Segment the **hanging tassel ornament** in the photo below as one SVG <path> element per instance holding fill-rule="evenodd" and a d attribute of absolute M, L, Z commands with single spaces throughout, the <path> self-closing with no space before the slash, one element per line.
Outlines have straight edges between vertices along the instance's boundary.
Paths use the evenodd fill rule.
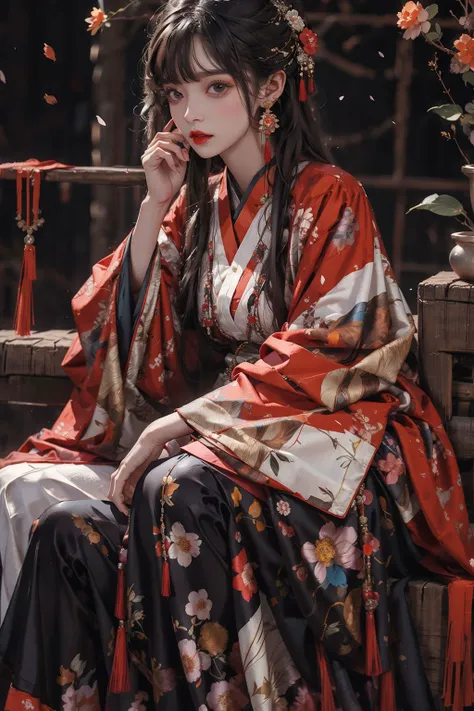
<path fill-rule="evenodd" d="M 366 666 L 365 673 L 370 676 L 378 676 L 383 673 L 376 631 L 375 612 L 379 603 L 379 595 L 373 588 L 373 579 L 371 565 L 371 558 L 373 551 L 371 542 L 372 538 L 368 528 L 368 519 L 365 513 L 365 508 L 363 496 L 360 492 L 356 498 L 356 504 L 358 512 L 359 528 L 361 542 L 364 562 L 364 579 L 362 589 L 362 595 L 364 602 L 365 611 L 366 629 L 365 641 L 366 647 Z"/>
<path fill-rule="evenodd" d="M 160 527 L 161 541 L 162 575 L 161 593 L 163 597 L 170 597 L 171 593 L 171 586 L 170 571 L 168 555 L 166 529 L 165 514 L 166 494 L 167 488 L 173 481 L 171 474 L 175 465 L 173 465 L 169 472 L 163 477 L 161 495 Z"/>
<path fill-rule="evenodd" d="M 321 711 L 336 711 L 336 706 L 332 686 L 328 663 L 322 642 L 318 641 L 316 644 L 316 649 L 318 666 L 320 675 Z"/>
<path fill-rule="evenodd" d="M 396 711 L 396 701 L 394 680 L 392 671 L 390 670 L 382 674 L 380 684 L 380 700 L 379 705 L 380 711 Z"/>
<path fill-rule="evenodd" d="M 265 111 L 263 113 L 259 123 L 259 127 L 264 143 L 264 159 L 266 164 L 270 162 L 272 157 L 270 140 L 270 136 L 276 132 L 280 125 L 278 118 L 271 110 L 273 103 L 269 101 L 264 104 Z"/>
<path fill-rule="evenodd" d="M 474 703 L 474 692 L 472 662 L 472 609 L 474 594 L 474 581 L 460 579 L 450 583 L 448 587 L 449 606 L 448 619 L 448 636 L 446 649 L 443 697 L 445 706 L 452 707 L 450 711 L 462 711 L 465 707 L 470 708 Z"/>
<path fill-rule="evenodd" d="M 125 571 L 127 560 L 127 550 L 126 546 L 128 539 L 128 527 L 119 554 L 116 595 L 114 614 L 118 621 L 118 625 L 115 643 L 114 655 L 111 673 L 108 688 L 110 693 L 118 694 L 130 691 L 131 687 L 129 672 L 128 652 L 127 647 L 126 614 L 126 598 Z"/>
<path fill-rule="evenodd" d="M 36 279 L 36 266 L 35 239 L 34 234 L 44 223 L 44 219 L 40 217 L 39 203 L 40 195 L 40 183 L 41 177 L 39 171 L 24 171 L 18 170 L 16 174 L 17 208 L 16 222 L 19 228 L 26 233 L 24 240 L 25 245 L 19 283 L 14 323 L 16 334 L 22 336 L 28 336 L 31 332 L 31 327 L 34 322 L 33 297 L 33 283 Z M 23 210 L 23 176 L 25 176 L 26 200 L 25 218 L 22 214 Z M 31 182 L 33 182 L 33 197 L 31 200 Z M 31 210 L 31 201 L 33 205 Z"/>
<path fill-rule="evenodd" d="M 306 86 L 306 82 L 303 74 L 301 74 L 300 82 L 299 87 L 299 101 L 301 102 L 305 102 L 308 98 L 308 94 Z"/>

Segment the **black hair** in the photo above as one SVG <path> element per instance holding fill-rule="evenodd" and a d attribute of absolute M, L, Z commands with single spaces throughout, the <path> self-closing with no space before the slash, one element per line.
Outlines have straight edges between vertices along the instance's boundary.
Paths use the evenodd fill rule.
<path fill-rule="evenodd" d="M 304 160 L 327 163 L 330 157 L 322 139 L 315 96 L 311 94 L 307 101 L 299 102 L 299 66 L 296 60 L 297 44 L 287 20 L 278 21 L 278 13 L 271 0 L 170 0 L 157 15 L 147 51 L 144 84 L 144 104 L 142 114 L 147 117 L 149 141 L 169 120 L 169 106 L 162 90 L 164 84 L 197 81 L 196 72 L 200 70 L 193 48 L 196 35 L 200 38 L 208 58 L 223 72 L 232 76 L 242 93 L 253 125 L 257 126 L 260 116 L 252 116 L 252 101 L 262 84 L 277 71 L 284 69 L 287 76 L 284 92 L 272 109 L 279 119 L 280 127 L 271 139 L 276 168 L 271 188 L 272 196 L 270 221 L 272 240 L 263 269 L 266 296 L 273 309 L 276 331 L 286 319 L 284 295 L 285 262 L 284 258 L 285 230 L 288 226 L 292 187 L 300 162 Z M 220 158 L 206 160 L 191 151 L 186 178 L 187 196 L 186 251 L 179 293 L 179 306 L 185 327 L 199 328 L 196 309 L 200 267 L 207 248 L 211 213 L 211 197 L 208 184 L 209 176 L 225 167 Z M 292 7 L 305 17 L 298 0 L 292 0 Z"/>

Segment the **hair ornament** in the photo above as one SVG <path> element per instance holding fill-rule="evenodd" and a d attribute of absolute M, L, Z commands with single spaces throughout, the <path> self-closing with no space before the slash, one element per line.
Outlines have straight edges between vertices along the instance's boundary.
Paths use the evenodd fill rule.
<path fill-rule="evenodd" d="M 287 22 L 292 32 L 297 45 L 296 56 L 296 60 L 299 66 L 300 79 L 299 96 L 300 101 L 306 101 L 309 95 L 315 92 L 314 74 L 315 63 L 313 58 L 318 49 L 318 39 L 317 34 L 307 27 L 303 19 L 295 9 L 281 0 L 271 0 L 278 13 L 278 18 L 276 24 L 283 20 Z"/>

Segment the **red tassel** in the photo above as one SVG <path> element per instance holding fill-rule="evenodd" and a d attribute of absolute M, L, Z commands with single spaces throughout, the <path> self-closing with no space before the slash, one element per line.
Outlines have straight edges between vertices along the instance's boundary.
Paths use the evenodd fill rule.
<path fill-rule="evenodd" d="M 306 85 L 305 79 L 303 77 L 300 79 L 299 92 L 299 101 L 303 102 L 307 100 L 308 98 L 307 90 Z"/>
<path fill-rule="evenodd" d="M 394 680 L 392 671 L 390 670 L 382 674 L 380 692 L 380 700 L 379 707 L 380 711 L 396 711 L 396 701 Z"/>
<path fill-rule="evenodd" d="M 317 642 L 316 647 L 317 657 L 320 675 L 321 693 L 321 711 L 336 711 L 336 707 L 328 665 L 325 653 L 321 642 Z"/>
<path fill-rule="evenodd" d="M 310 94 L 316 93 L 315 92 L 315 84 L 313 76 L 310 76 L 309 80 L 309 84 L 308 89 Z"/>
<path fill-rule="evenodd" d="M 472 610 L 474 582 L 466 580 L 456 580 L 449 584 L 448 591 L 449 598 L 448 637 L 447 641 L 443 698 L 445 706 L 452 707 L 452 711 L 462 711 L 465 706 L 470 707 L 474 702 L 474 695 L 472 665 Z"/>
<path fill-rule="evenodd" d="M 36 280 L 36 258 L 34 245 L 25 245 L 16 305 L 14 327 L 18 336 L 28 336 L 31 332 L 31 326 L 34 322 L 32 281 Z"/>
<path fill-rule="evenodd" d="M 123 565 L 119 564 L 116 593 L 115 608 L 114 612 L 115 616 L 118 620 L 125 620 L 125 573 Z"/>
<path fill-rule="evenodd" d="M 170 597 L 171 591 L 170 572 L 169 567 L 169 563 L 167 559 L 163 560 L 162 573 L 162 597 Z"/>
<path fill-rule="evenodd" d="M 381 662 L 378 645 L 376 633 L 375 617 L 373 612 L 366 612 L 366 674 L 370 676 L 379 676 L 383 673 Z"/>
<path fill-rule="evenodd" d="M 116 638 L 114 657 L 111 674 L 109 681 L 109 691 L 114 694 L 125 693 L 131 690 L 128 661 L 127 648 L 127 641 L 124 620 L 120 620 Z"/>
<path fill-rule="evenodd" d="M 269 137 L 267 137 L 265 142 L 264 155 L 264 159 L 265 163 L 269 163 L 272 159 L 272 155 L 270 141 Z"/>

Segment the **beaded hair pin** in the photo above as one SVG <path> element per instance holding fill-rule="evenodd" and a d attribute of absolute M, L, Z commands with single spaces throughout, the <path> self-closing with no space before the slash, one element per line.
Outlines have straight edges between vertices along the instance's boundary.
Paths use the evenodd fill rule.
<path fill-rule="evenodd" d="M 313 58 L 318 49 L 318 38 L 316 34 L 306 26 L 304 21 L 297 11 L 292 6 L 287 4 L 281 0 L 271 0 L 278 13 L 278 18 L 274 24 L 278 24 L 282 21 L 286 21 L 290 27 L 296 44 L 296 60 L 299 65 L 300 80 L 299 91 L 299 101 L 307 101 L 308 95 L 315 92 L 314 73 L 315 63 Z M 274 53 L 283 51 L 275 48 Z M 292 55 L 290 62 L 294 59 Z"/>

